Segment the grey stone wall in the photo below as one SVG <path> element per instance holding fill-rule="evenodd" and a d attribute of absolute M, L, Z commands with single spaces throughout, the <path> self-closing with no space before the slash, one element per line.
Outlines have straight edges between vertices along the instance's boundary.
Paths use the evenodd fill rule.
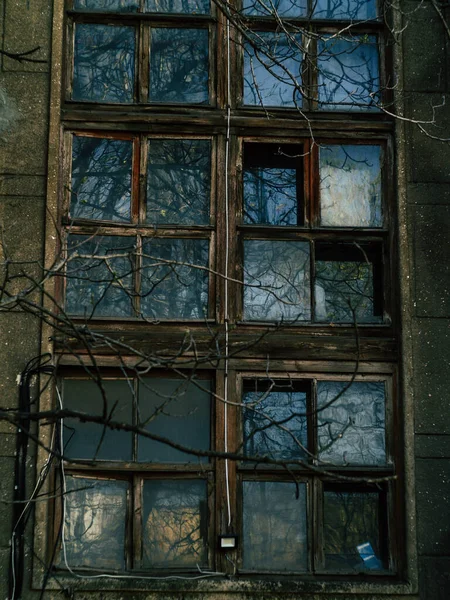
<path fill-rule="evenodd" d="M 413 352 L 415 419 L 416 489 L 420 597 L 424 600 L 447 600 L 450 596 L 450 396 L 448 392 L 448 383 L 450 376 L 449 343 L 450 308 L 449 281 L 450 247 L 448 241 L 450 226 L 450 145 L 426 136 L 417 126 L 410 124 L 406 127 L 407 143 L 407 178 L 408 224 L 410 231 L 410 258 L 412 270 Z M 434 110 L 435 126 L 425 126 L 432 136 L 450 138 L 450 37 L 432 2 L 418 2 L 406 1 L 406 6 L 410 14 L 404 37 L 404 83 L 407 114 L 415 119 L 428 120 L 433 118 L 432 106 L 445 103 L 444 107 Z M 450 24 L 450 11 L 447 7 L 442 14 Z"/>
<path fill-rule="evenodd" d="M 6 252 L 11 257 L 18 260 L 33 260 L 42 261 L 43 251 L 48 130 L 51 11 L 51 2 L 47 0 L 3 0 L 0 13 L 1 49 L 10 53 L 26 51 L 41 46 L 32 56 L 47 61 L 43 64 L 21 63 L 0 54 L 0 223 L 2 227 Z M 29 315 L 18 313 L 12 314 L 0 313 L 0 407 L 15 406 L 18 400 L 18 388 L 16 378 L 30 359 L 39 353 L 40 339 L 40 325 Z M 0 598 L 7 598 L 7 588 L 9 564 L 9 540 L 11 533 L 12 494 L 15 444 L 15 435 L 11 427 L 0 421 Z"/>

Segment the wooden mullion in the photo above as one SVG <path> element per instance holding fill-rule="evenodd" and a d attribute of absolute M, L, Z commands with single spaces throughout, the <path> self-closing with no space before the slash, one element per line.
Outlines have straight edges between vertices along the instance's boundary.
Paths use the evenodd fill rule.
<path fill-rule="evenodd" d="M 149 100 L 149 83 L 150 71 L 149 64 L 150 56 L 149 58 L 150 48 L 150 28 L 142 21 L 139 26 L 139 52 L 137 66 L 138 64 L 138 94 L 137 96 L 139 103 L 147 103 Z"/>
<path fill-rule="evenodd" d="M 324 568 L 325 561 L 324 552 L 324 535 L 323 512 L 324 506 L 323 483 L 319 478 L 315 477 L 312 481 L 311 484 L 313 488 L 313 514 L 312 518 L 313 522 L 312 543 L 312 571 L 315 572 Z"/>
<path fill-rule="evenodd" d="M 143 226 L 146 222 L 147 208 L 147 181 L 148 173 L 147 175 L 148 163 L 148 151 L 149 139 L 146 135 L 142 134 L 139 136 L 140 152 L 139 183 L 139 224 Z"/>
<path fill-rule="evenodd" d="M 143 544 L 142 542 L 143 538 L 142 502 L 143 494 L 143 479 L 137 474 L 133 474 L 133 508 L 132 527 L 133 535 L 132 544 L 133 554 L 132 567 L 135 569 L 140 569 L 142 564 Z"/>
<path fill-rule="evenodd" d="M 72 19 L 68 19 L 66 29 L 65 27 L 66 43 L 65 45 L 66 49 L 66 67 L 63 71 L 64 84 L 61 88 L 63 97 L 62 100 L 62 104 L 64 104 L 64 100 L 69 100 L 72 96 L 72 89 L 74 74 L 74 60 L 75 50 L 74 46 L 75 42 L 75 24 Z"/>
<path fill-rule="evenodd" d="M 311 226 L 315 228 L 320 225 L 320 181 L 319 158 L 319 148 L 318 143 L 320 142 L 311 141 L 310 146 L 310 153 L 308 162 L 309 172 L 309 196 L 310 200 L 309 211 L 309 217 Z"/>

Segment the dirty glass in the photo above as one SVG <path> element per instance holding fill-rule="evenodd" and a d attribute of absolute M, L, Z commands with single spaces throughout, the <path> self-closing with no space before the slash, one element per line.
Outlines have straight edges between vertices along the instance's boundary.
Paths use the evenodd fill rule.
<path fill-rule="evenodd" d="M 299 17 L 306 16 L 307 12 L 307 0 L 243 0 L 243 14 L 250 16 L 273 16 L 277 15 L 280 17 Z"/>
<path fill-rule="evenodd" d="M 339 465 L 386 465 L 385 420 L 385 387 L 384 382 L 353 382 L 350 387 L 340 396 L 348 383 L 331 381 L 321 381 L 317 383 L 318 407 L 317 423 L 318 433 L 318 455 L 323 462 Z"/>
<path fill-rule="evenodd" d="M 139 5 L 139 0 L 75 0 L 73 5 L 75 10 L 107 12 L 137 12 Z"/>
<path fill-rule="evenodd" d="M 64 535 L 67 563 L 70 568 L 77 568 L 88 567 L 100 570 L 123 570 L 125 566 L 125 528 L 127 509 L 127 501 L 128 483 L 123 481 L 111 481 L 67 476 L 66 481 Z"/>
<path fill-rule="evenodd" d="M 208 297 L 208 252 L 209 244 L 208 240 L 196 239 L 152 239 L 143 244 L 143 258 L 141 300 L 141 312 L 144 317 L 150 319 L 207 319 Z"/>
<path fill-rule="evenodd" d="M 74 62 L 74 71 L 72 99 L 84 101 L 118 103 L 128 103 L 133 102 L 134 86 L 135 53 L 135 31 L 134 27 L 91 24 L 76 24 L 75 29 Z"/>
<path fill-rule="evenodd" d="M 324 526 L 324 544 L 325 568 L 329 570 L 348 570 L 363 571 L 383 568 L 380 552 L 379 494 L 374 492 L 343 492 L 325 491 L 323 512 Z M 364 561 L 360 554 L 364 551 L 361 547 L 369 542 L 374 554 L 370 561 Z"/>
<path fill-rule="evenodd" d="M 288 36 L 284 33 L 260 32 L 247 32 L 253 38 L 253 43 L 246 41 L 244 45 L 244 104 L 256 106 L 288 107 L 301 106 L 302 98 L 299 88 L 301 84 L 301 67 L 303 56 L 301 36 L 292 34 Z"/>
<path fill-rule="evenodd" d="M 68 242 L 68 252 L 69 258 L 66 270 L 66 311 L 70 314 L 88 318 L 101 316 L 116 317 L 126 317 L 132 315 L 132 296 L 133 264 L 135 237 L 104 236 L 70 235 Z"/>
<path fill-rule="evenodd" d="M 124 380 L 111 381 L 103 379 L 101 388 L 93 380 L 85 380 L 65 379 L 63 383 L 63 402 L 64 408 L 88 414 L 94 416 L 102 416 L 104 407 L 110 420 L 127 424 L 133 424 L 133 384 Z M 132 457 L 132 434 L 128 432 L 115 430 L 96 423 L 83 422 L 78 419 L 65 418 L 64 423 L 64 455 L 71 459 L 108 460 L 113 461 L 130 461 Z"/>
<path fill-rule="evenodd" d="M 377 18 L 377 0 L 314 0 L 313 18 L 322 19 L 359 20 L 371 20 Z"/>
<path fill-rule="evenodd" d="M 367 248 L 358 248 L 334 246 L 318 246 L 316 250 L 315 283 L 314 289 L 315 297 L 315 321 L 320 322 L 353 323 L 378 323 L 382 321 L 382 315 L 379 296 L 379 283 L 374 276 L 374 261 Z"/>
<path fill-rule="evenodd" d="M 149 480 L 144 482 L 143 495 L 143 532 L 142 536 L 143 554 L 143 566 L 147 568 L 165 567 L 192 568 L 207 566 L 207 522 L 208 518 L 207 501 L 207 481 L 193 480 L 175 481 Z"/>
<path fill-rule="evenodd" d="M 320 203 L 321 225 L 325 226 L 346 227 L 382 227 L 381 182 L 381 147 L 374 145 L 328 145 L 320 148 L 319 152 L 320 184 Z"/>
<path fill-rule="evenodd" d="M 151 28 L 150 55 L 150 90 L 149 101 L 157 102 L 203 104 L 208 103 L 209 99 L 208 83 L 209 75 L 209 54 L 208 43 L 209 33 L 207 29 L 179 28 Z"/>
<path fill-rule="evenodd" d="M 142 379 L 139 384 L 139 424 L 149 432 L 170 440 L 185 447 L 200 450 L 210 450 L 211 397 L 210 393 L 211 383 L 207 380 L 196 380 L 196 383 L 178 379 Z M 208 462 L 208 458 L 189 454 L 165 444 L 148 438 L 140 437 L 138 441 L 138 461 L 145 462 L 170 463 Z"/>
<path fill-rule="evenodd" d="M 319 108 L 323 110 L 343 110 L 358 111 L 377 110 L 376 104 L 379 100 L 379 88 L 380 84 L 379 73 L 377 37 L 373 35 L 365 35 L 358 37 L 340 38 L 326 37 L 318 42 L 318 57 L 317 62 L 318 74 Z"/>
<path fill-rule="evenodd" d="M 309 243 L 293 241 L 247 240 L 244 243 L 244 318 L 248 320 L 293 322 L 309 320 L 311 316 L 310 303 L 310 252 Z"/>
<path fill-rule="evenodd" d="M 72 151 L 72 169 L 70 214 L 72 218 L 119 221 L 130 222 L 132 152 L 132 141 L 78 136 L 74 136 Z"/>
<path fill-rule="evenodd" d="M 244 441 L 244 451 L 247 455 L 256 456 L 269 456 L 273 458 L 285 460 L 304 458 L 307 445 L 307 421 L 305 415 L 307 408 L 307 394 L 305 390 L 297 390 L 288 382 L 258 382 L 254 383 L 248 382 L 244 387 L 243 401 Z"/>
<path fill-rule="evenodd" d="M 300 206 L 302 177 L 301 172 L 301 146 L 291 145 L 246 143 L 244 148 L 243 192 L 244 200 L 244 223 L 249 224 L 282 225 L 294 226 L 302 223 L 302 207 Z"/>
<path fill-rule="evenodd" d="M 209 224 L 210 189 L 211 183 L 211 144 L 209 140 L 180 139 L 149 139 L 148 160 L 147 199 L 147 215 L 146 219 L 147 223 L 169 224 L 204 225 Z"/>
<path fill-rule="evenodd" d="M 144 12 L 149 12 L 173 14 L 195 14 L 200 15 L 205 14 L 209 14 L 210 10 L 210 4 L 209 0 L 145 0 Z"/>
<path fill-rule="evenodd" d="M 296 495 L 296 485 L 291 482 L 287 483 L 258 481 L 243 481 L 243 569 L 266 571 L 306 571 L 308 551 L 307 544 L 306 491 L 306 484 L 298 483 L 298 499 Z"/>

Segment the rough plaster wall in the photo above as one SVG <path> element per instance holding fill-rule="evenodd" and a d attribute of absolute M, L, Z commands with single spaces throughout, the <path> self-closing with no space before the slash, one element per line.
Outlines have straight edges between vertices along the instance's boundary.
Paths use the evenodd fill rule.
<path fill-rule="evenodd" d="M 23 52 L 41 45 L 34 57 L 47 60 L 46 64 L 19 63 L 0 55 L 0 225 L 3 229 L 7 252 L 12 258 L 26 260 L 42 260 L 48 124 L 49 58 L 51 14 L 51 2 L 47 0 L 4 0 L 0 5 L 1 48 L 9 52 Z M 29 360 L 39 352 L 39 324 L 28 315 L 1 313 L 0 318 L 0 406 L 13 406 L 17 403 L 18 393 L 16 378 Z M 9 564 L 9 538 L 11 530 L 11 497 L 13 482 L 15 439 L 14 433 L 8 425 L 0 422 L 0 599 L 6 599 Z M 33 471 L 33 461 L 29 460 L 30 476 Z"/>
<path fill-rule="evenodd" d="M 450 595 L 450 398 L 448 392 L 448 382 L 450 378 L 449 343 L 450 308 L 449 281 L 450 247 L 448 241 L 450 226 L 450 150 L 448 145 L 428 138 L 413 125 L 407 125 L 407 178 L 408 222 L 411 243 L 410 256 L 413 278 L 413 356 L 415 412 L 416 486 L 420 597 L 424 600 L 447 600 Z M 450 137 L 450 40 L 431 3 L 412 2 L 408 0 L 405 4 L 408 11 L 412 11 L 404 38 L 405 89 L 408 93 L 406 102 L 408 114 L 420 119 L 430 119 L 432 114 L 430 106 L 445 101 L 445 106 L 436 112 L 436 127 L 429 130 L 436 136 Z M 444 14 L 450 24 L 450 9 L 446 8 Z"/>

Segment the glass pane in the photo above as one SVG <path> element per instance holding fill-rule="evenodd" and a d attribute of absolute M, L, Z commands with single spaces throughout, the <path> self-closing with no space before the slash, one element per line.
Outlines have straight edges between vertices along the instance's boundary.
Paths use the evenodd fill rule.
<path fill-rule="evenodd" d="M 116 12 L 137 12 L 139 5 L 139 0 L 74 0 L 74 10 L 93 11 Z"/>
<path fill-rule="evenodd" d="M 317 383 L 318 405 L 318 454 L 321 460 L 330 463 L 340 465 L 386 465 L 385 426 L 385 387 L 384 382 L 353 382 L 349 389 L 339 396 L 348 384 L 344 382 L 322 381 Z"/>
<path fill-rule="evenodd" d="M 249 320 L 276 321 L 286 321 L 293 322 L 310 320 L 310 256 L 309 243 L 305 242 L 287 241 L 245 240 L 244 245 L 244 319 Z"/>
<path fill-rule="evenodd" d="M 210 10 L 210 4 L 209 0 L 145 0 L 145 5 L 144 12 L 167 13 L 192 14 L 209 14 Z"/>
<path fill-rule="evenodd" d="M 303 53 L 300 35 L 292 35 L 288 36 L 284 33 L 260 32 L 248 32 L 254 38 L 254 43 L 245 42 L 244 47 L 244 104 L 249 105 L 286 107 L 301 106 L 302 98 L 299 89 L 301 85 L 301 66 L 303 58 Z"/>
<path fill-rule="evenodd" d="M 125 527 L 127 512 L 127 501 L 128 483 L 123 481 L 107 481 L 67 476 L 66 481 L 65 508 L 65 523 L 64 532 L 67 563 L 72 568 L 90 567 L 100 570 L 123 570 L 125 566 Z"/>
<path fill-rule="evenodd" d="M 383 565 L 380 557 L 379 494 L 367 492 L 356 493 L 324 491 L 324 543 L 325 567 L 330 570 L 350 569 L 358 571 L 365 570 L 382 569 Z M 370 548 L 374 551 L 370 555 L 365 550 Z"/>
<path fill-rule="evenodd" d="M 207 319 L 208 297 L 208 274 L 207 270 L 209 244 L 208 240 L 181 239 L 154 239 L 144 244 L 143 254 L 141 313 L 145 317 L 151 319 Z"/>
<path fill-rule="evenodd" d="M 144 481 L 143 498 L 143 565 L 148 568 L 164 567 L 195 568 L 207 565 L 207 522 L 208 518 L 207 501 L 207 486 L 206 481 L 153 481 Z"/>
<path fill-rule="evenodd" d="M 133 27 L 101 25 L 93 24 L 78 24 L 75 26 L 74 73 L 72 99 L 97 102 L 126 103 L 133 102 L 135 57 L 135 31 Z"/>
<path fill-rule="evenodd" d="M 374 274 L 374 255 L 367 247 L 354 248 L 347 246 L 317 246 L 316 253 L 315 304 L 315 321 L 320 322 L 355 323 L 378 323 L 382 321 L 382 313 L 379 295 L 379 273 Z"/>
<path fill-rule="evenodd" d="M 307 407 L 307 395 L 306 391 L 295 390 L 288 382 L 278 382 L 269 383 L 261 382 L 247 383 L 246 387 L 252 387 L 253 390 L 244 391 L 243 401 L 246 406 L 243 410 L 244 428 L 244 451 L 247 455 L 256 456 L 268 456 L 278 459 L 300 459 L 305 457 L 305 450 L 307 446 L 307 421 L 305 415 Z"/>
<path fill-rule="evenodd" d="M 347 110 L 358 111 L 377 110 L 376 104 L 379 100 L 379 70 L 377 37 L 373 35 L 367 35 L 349 39 L 331 38 L 318 41 L 318 82 L 320 109 L 325 110 Z"/>
<path fill-rule="evenodd" d="M 243 0 L 243 14 L 250 16 L 267 16 L 292 17 L 297 17 L 306 16 L 307 12 L 307 0 Z"/>
<path fill-rule="evenodd" d="M 302 224 L 302 210 L 297 210 L 302 198 L 302 163 L 301 158 L 302 150 L 301 146 L 290 145 L 246 143 L 244 147 L 243 191 L 244 195 L 244 223 L 249 224 L 284 225 L 294 225 Z"/>
<path fill-rule="evenodd" d="M 66 270 L 66 309 L 68 313 L 89 318 L 96 316 L 125 317 L 132 315 L 132 298 L 133 262 L 135 251 L 135 239 L 130 237 L 106 236 L 98 236 L 94 238 L 83 235 L 70 235 L 68 243 L 68 251 L 69 259 Z"/>
<path fill-rule="evenodd" d="M 263 571 L 307 571 L 307 559 L 308 555 L 307 540 L 306 499 L 306 484 L 298 483 L 299 495 L 296 499 L 296 487 L 294 483 L 265 482 L 261 481 L 243 481 L 243 565 L 244 569 Z"/>
<path fill-rule="evenodd" d="M 211 176 L 210 172 L 211 164 L 211 145 L 209 140 L 175 139 L 160 140 L 152 139 L 149 143 L 147 191 L 147 223 L 169 224 L 204 225 L 209 224 L 209 213 Z"/>
<path fill-rule="evenodd" d="M 132 141 L 127 141 L 78 136 L 74 136 L 72 152 L 72 170 L 70 214 L 72 218 L 78 218 L 120 221 L 130 221 L 131 183 L 132 155 Z"/>
<path fill-rule="evenodd" d="M 207 380 L 198 380 L 194 383 L 178 379 L 159 379 L 154 378 L 141 380 L 139 386 L 139 418 L 140 426 L 152 433 L 188 448 L 199 450 L 210 450 L 211 394 L 211 382 Z M 138 441 L 138 460 L 142 462 L 175 463 L 202 462 L 208 462 L 208 458 L 186 453 L 163 443 L 142 437 Z"/>
<path fill-rule="evenodd" d="M 152 28 L 151 33 L 150 64 L 150 101 L 155 102 L 187 103 L 198 104 L 208 103 L 209 99 L 208 83 L 209 75 L 209 55 L 208 44 L 209 34 L 207 29 Z"/>
<path fill-rule="evenodd" d="M 63 391 L 64 404 L 65 408 L 95 416 L 102 416 L 105 402 L 108 419 L 122 423 L 133 424 L 133 382 L 102 380 L 103 391 L 94 381 L 65 379 Z M 114 430 L 96 423 L 81 422 L 77 419 L 66 418 L 64 422 L 64 453 L 66 457 L 74 459 L 89 459 L 127 461 L 132 460 L 132 435 L 128 432 Z"/>
<path fill-rule="evenodd" d="M 369 20 L 377 18 L 377 0 L 314 0 L 313 18 L 320 19 L 338 19 L 351 21 L 358 20 Z"/>
<path fill-rule="evenodd" d="M 380 227 L 382 223 L 381 192 L 381 146 L 369 145 L 332 145 L 320 148 L 320 201 L 321 225 L 340 227 Z"/>

